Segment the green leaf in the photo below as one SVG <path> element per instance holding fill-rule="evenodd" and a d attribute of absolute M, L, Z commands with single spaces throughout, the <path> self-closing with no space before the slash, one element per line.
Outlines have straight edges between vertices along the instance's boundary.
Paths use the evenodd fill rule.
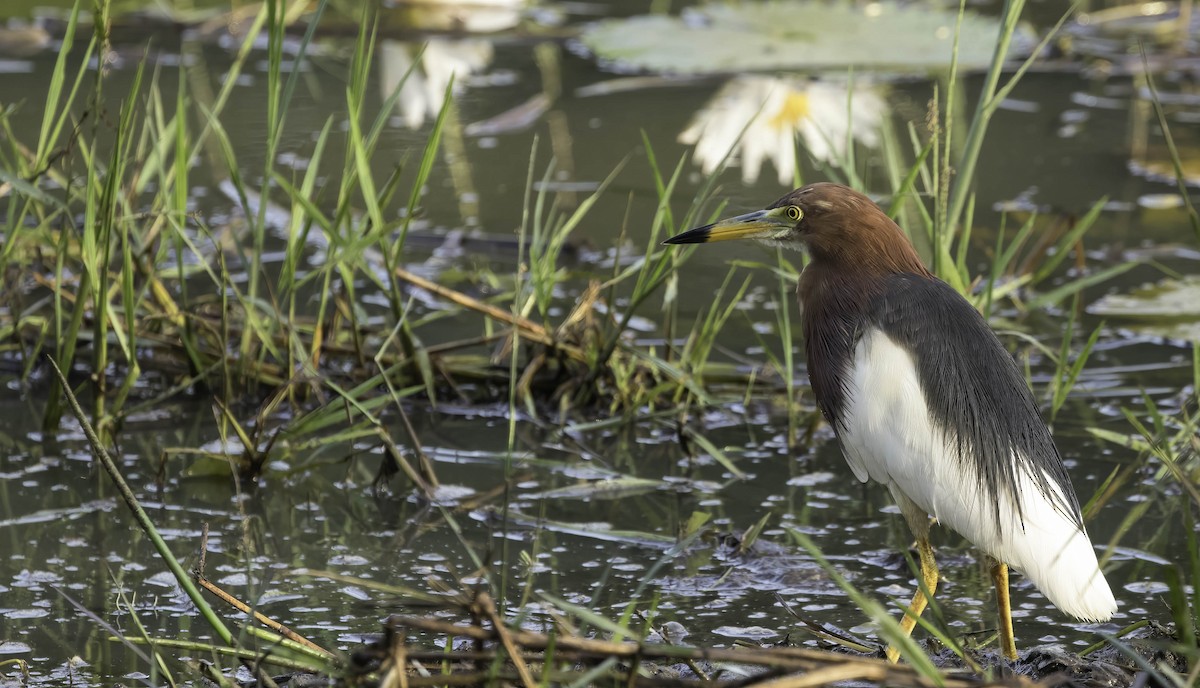
<path fill-rule="evenodd" d="M 580 37 L 583 45 L 600 59 L 615 61 L 625 69 L 694 74 L 784 70 L 842 70 L 853 67 L 911 73 L 935 69 L 948 69 L 954 56 L 954 41 L 958 12 L 889 2 L 860 5 L 845 3 L 829 4 L 791 0 L 778 2 L 711 5 L 686 11 L 682 16 L 647 15 L 597 22 Z M 968 12 L 963 15 L 958 44 L 958 68 L 966 70 L 987 68 L 1002 29 L 996 19 Z M 1011 54 L 1027 50 L 1034 40 L 1028 33 L 1020 33 Z"/>
<path fill-rule="evenodd" d="M 1084 289 L 1104 282 L 1126 272 L 1136 266 L 1135 261 L 1118 264 L 1069 282 L 1061 286 L 1032 298 L 1027 305 L 1029 309 L 1034 310 L 1055 304 L 1079 292 Z"/>
<path fill-rule="evenodd" d="M 1178 279 L 1168 278 L 1154 284 L 1146 284 L 1129 292 L 1106 295 L 1090 305 L 1087 310 L 1091 314 L 1127 320 L 1123 326 L 1145 335 L 1200 342 L 1200 277 L 1188 275 Z"/>

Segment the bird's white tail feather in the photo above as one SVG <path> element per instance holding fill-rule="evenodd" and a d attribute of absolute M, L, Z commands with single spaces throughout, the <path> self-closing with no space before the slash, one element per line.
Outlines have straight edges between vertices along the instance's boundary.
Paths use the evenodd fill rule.
<path fill-rule="evenodd" d="M 1028 475 L 1023 475 L 1018 488 L 1024 514 L 1023 524 L 1013 515 L 1004 532 L 998 533 L 992 556 L 1019 570 L 1033 582 L 1057 608 L 1077 618 L 1089 621 L 1104 621 L 1110 619 L 1117 607 L 1113 594 L 1099 567 L 1093 546 L 1085 531 L 1053 505 Z M 1046 484 L 1057 493 L 1058 487 L 1047 475 Z"/>

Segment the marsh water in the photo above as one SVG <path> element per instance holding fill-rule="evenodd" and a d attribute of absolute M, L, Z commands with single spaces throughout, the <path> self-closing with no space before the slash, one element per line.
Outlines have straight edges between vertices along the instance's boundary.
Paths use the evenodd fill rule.
<path fill-rule="evenodd" d="M 791 612 L 871 638 L 871 623 L 789 533 L 804 532 L 856 587 L 881 600 L 907 600 L 915 587 L 904 553 L 911 539 L 884 488 L 855 481 L 826 427 L 790 442 L 786 406 L 779 394 L 723 404 L 691 420 L 742 475 L 702 451 L 684 453 L 673 418 L 592 426 L 577 418 L 562 425 L 510 414 L 508 405 L 409 401 L 408 414 L 441 483 L 445 501 L 430 503 L 399 476 L 377 486 L 378 445 L 349 443 L 280 461 L 255 483 L 242 483 L 171 453 L 174 448 L 222 448 L 212 405 L 201 395 L 182 394 L 126 419 L 116 448 L 127 477 L 179 558 L 195 565 L 206 526 L 208 577 L 325 647 L 349 651 L 394 612 L 429 613 L 399 596 L 320 575 L 320 571 L 430 591 L 432 578 L 454 586 L 479 583 L 483 561 L 515 609 L 523 599 L 534 623 L 540 606 L 565 601 L 617 619 L 629 604 L 685 627 L 691 644 L 732 645 L 735 641 L 814 643 Z M 561 37 L 595 18 L 645 12 L 641 2 L 564 4 L 514 10 L 515 25 L 493 33 L 394 31 L 381 42 L 372 76 L 379 108 L 424 42 L 428 88 L 410 93 L 390 120 L 372 160 L 380 179 L 399 163 L 418 159 L 436 117 L 446 69 L 459 68 L 450 151 L 439 156 L 421 201 L 420 237 L 403 260 L 429 276 L 514 273 L 530 168 L 539 185 L 569 207 L 587 197 L 618 165 L 625 164 L 572 237 L 570 289 L 611 275 L 614 246 L 642 247 L 658 199 L 642 135 L 667 169 L 693 150 L 679 138 L 732 77 L 629 81 Z M 1105 296 L 1196 271 L 1200 251 L 1173 179 L 1161 131 L 1126 50 L 1104 58 L 1064 56 L 1031 71 L 1003 105 L 982 151 L 974 216 L 978 272 L 987 272 L 987 243 L 1035 209 L 1049 218 L 1082 216 L 1099 199 L 1107 199 L 1083 252 L 1090 269 L 1136 260 L 1133 269 L 1083 291 L 1075 348 L 1098 326 L 1099 342 L 1053 428 L 1082 503 L 1116 470 L 1138 460 L 1138 451 L 1098 439 L 1088 428 L 1134 435 L 1123 408 L 1144 419 L 1146 397 L 1170 416 L 1192 395 L 1195 325 L 1185 317 L 1121 318 L 1087 308 Z M 23 362 L 11 355 L 0 373 L 0 661 L 24 659 L 32 682 L 137 683 L 150 669 L 104 625 L 138 637 L 133 614 L 151 637 L 204 639 L 209 634 L 92 460 L 79 426 L 68 417 L 54 433 L 41 430 L 48 378 L 21 381 Z M 1070 621 L 1018 575 L 1014 579 L 1014 613 L 1020 646 L 1057 642 L 1078 650 L 1141 618 L 1168 623 L 1166 570 L 1187 563 L 1185 499 L 1153 462 L 1103 505 L 1088 526 L 1121 607 L 1113 622 L 1093 626 Z M 113 118 L 140 62 L 147 59 L 164 93 L 174 93 L 181 63 L 188 66 L 191 92 L 219 85 L 237 41 L 152 20 L 127 19 L 114 34 L 104 118 Z M 345 126 L 344 75 L 353 36 L 319 31 L 288 117 L 279 163 L 303 170 L 317 131 Z M 938 593 L 941 622 L 966 641 L 987 638 L 994 628 L 993 598 L 983 558 L 954 533 L 934 529 L 944 582 Z M 33 2 L 12 12 L 40 16 L 45 45 L 0 59 L 0 101 L 16 110 L 13 136 L 34 141 L 60 38 L 62 10 Z M 765 364 L 767 349 L 779 349 L 775 310 L 796 307 L 767 270 L 741 271 L 752 284 L 718 339 L 718 358 L 748 369 Z M 1033 340 L 1056 352 L 1064 334 L 1068 306 L 996 313 L 993 322 L 1020 357 L 1042 399 L 1055 366 Z M 260 73 L 242 73 L 223 119 L 252 185 L 260 186 L 266 123 Z M 747 245 L 696 251 L 679 279 L 684 319 L 703 311 L 734 260 L 774 264 L 776 253 Z M 190 204 L 210 227 L 234 233 L 247 211 L 215 159 L 198 161 Z M 1157 86 L 1168 95 L 1166 117 L 1186 163 L 1200 153 L 1200 101 L 1187 91 L 1196 74 L 1184 67 L 1157 72 Z M 939 77 L 911 76 L 879 82 L 889 127 L 922 122 Z M 716 195 L 731 210 L 755 210 L 787 191 L 769 161 L 750 183 L 739 165 L 721 174 Z M 689 159 L 677 199 L 680 212 L 702 182 L 702 170 Z M 639 338 L 652 345 L 664 336 L 653 305 L 641 312 Z M 448 339 L 478 336 L 478 320 L 458 316 L 442 322 Z M 1056 18 L 1056 3 L 1037 3 L 1030 10 L 1035 31 L 1045 32 Z M 680 541 L 679 533 L 697 511 L 711 515 L 704 536 Z M 859 144 L 867 185 L 883 179 L 870 145 Z M 766 528 L 747 552 L 737 548 L 739 537 L 765 517 Z M 823 166 L 804 158 L 799 172 L 806 182 L 826 178 Z M 972 106 L 981 76 L 967 75 L 964 107 Z M 801 368 L 794 398 L 812 408 Z M 397 418 L 389 419 L 398 443 L 406 437 Z"/>

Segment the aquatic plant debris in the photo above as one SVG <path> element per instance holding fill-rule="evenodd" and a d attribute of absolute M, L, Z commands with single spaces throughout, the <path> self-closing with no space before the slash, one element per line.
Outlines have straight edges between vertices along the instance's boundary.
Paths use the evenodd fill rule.
<path fill-rule="evenodd" d="M 1167 278 L 1153 284 L 1144 285 L 1127 293 L 1117 293 L 1105 295 L 1087 308 L 1088 312 L 1095 315 L 1123 319 L 1121 325 L 1141 335 L 1181 341 L 1200 342 L 1200 277 L 1188 275 L 1179 279 Z"/>
<path fill-rule="evenodd" d="M 1188 275 L 1179 279 L 1167 278 L 1156 283 L 1142 286 L 1126 294 L 1108 294 L 1089 306 L 1088 311 L 1096 315 L 1132 318 L 1147 318 L 1154 319 L 1175 318 L 1200 319 L 1200 277 Z"/>
<path fill-rule="evenodd" d="M 688 74 L 712 74 L 752 71 L 787 70 L 815 71 L 861 67 L 894 72 L 917 72 L 949 68 L 953 53 L 958 11 L 876 2 L 860 5 L 792 1 L 712 5 L 686 10 L 679 16 L 647 15 L 600 21 L 586 29 L 580 43 L 599 59 L 610 61 L 619 69 Z M 982 69 L 989 64 L 1002 27 L 996 19 L 966 12 L 959 30 L 958 61 L 960 69 Z M 1008 58 L 1028 53 L 1034 43 L 1031 31 L 1018 27 Z"/>

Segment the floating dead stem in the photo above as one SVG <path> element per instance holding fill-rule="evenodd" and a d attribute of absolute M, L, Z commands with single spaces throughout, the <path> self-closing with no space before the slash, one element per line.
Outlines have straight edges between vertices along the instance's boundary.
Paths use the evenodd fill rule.
<path fill-rule="evenodd" d="M 611 410 L 637 408 L 652 400 L 647 396 L 660 392 L 671 397 L 684 387 L 697 398 L 706 398 L 703 390 L 688 372 L 645 351 L 631 352 L 620 346 L 608 352 L 604 345 L 611 337 L 605 327 L 614 326 L 610 318 L 597 317 L 601 297 L 601 285 L 592 282 L 577 300 L 568 316 L 553 331 L 533 321 L 422 277 L 397 266 L 393 272 L 399 279 L 510 328 L 505 351 L 518 339 L 543 347 L 531 352 L 521 368 L 519 378 L 514 381 L 519 397 L 531 410 L 537 401 L 557 401 L 575 408 L 585 408 L 608 404 Z M 721 378 L 733 381 L 742 391 L 752 378 L 736 371 Z"/>
<path fill-rule="evenodd" d="M 470 624 L 413 616 L 392 616 L 386 623 L 386 638 L 359 657 L 372 660 L 362 669 L 381 671 L 380 685 L 432 686 L 437 685 L 488 685 L 500 682 L 530 686 L 534 675 L 553 684 L 572 684 L 582 680 L 591 685 L 618 685 L 663 688 L 757 686 L 800 688 L 842 681 L 863 681 L 900 687 L 930 687 L 1033 686 L 1032 682 L 1020 676 L 994 682 L 951 670 L 927 676 L 911 666 L 890 664 L 883 659 L 795 647 L 729 648 L 684 647 L 640 642 L 618 642 L 578 636 L 561 623 L 556 633 L 546 634 L 507 627 L 486 593 L 481 592 L 473 599 L 457 598 Z M 703 668 L 709 679 L 676 670 L 680 665 Z M 429 640 L 431 636 L 444 638 L 443 649 L 417 643 L 418 638 Z M 721 664 L 737 664 L 741 671 L 724 679 Z M 427 664 L 439 664 L 444 668 L 438 673 L 430 673 Z M 758 673 L 748 679 L 745 674 L 747 666 Z M 454 639 L 464 639 L 471 642 L 457 646 Z M 657 666 L 669 671 L 652 671 Z M 636 667 L 652 670 L 640 673 Z"/>

